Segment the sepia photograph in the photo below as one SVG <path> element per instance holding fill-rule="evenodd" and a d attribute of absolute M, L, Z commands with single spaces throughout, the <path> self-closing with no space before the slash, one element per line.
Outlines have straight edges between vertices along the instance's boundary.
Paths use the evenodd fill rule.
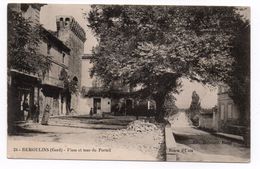
<path fill-rule="evenodd" d="M 7 158 L 16 159 L 58 159 L 139 161 L 249 163 L 251 149 L 250 58 L 251 11 L 249 6 L 200 6 L 162 5 L 58 4 L 24 3 L 8 3 L 7 8 L 7 144 Z"/>

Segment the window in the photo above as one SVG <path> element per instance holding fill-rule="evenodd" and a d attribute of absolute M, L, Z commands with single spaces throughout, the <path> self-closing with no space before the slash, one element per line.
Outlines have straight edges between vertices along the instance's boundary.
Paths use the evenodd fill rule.
<path fill-rule="evenodd" d="M 66 18 L 65 21 L 65 26 L 67 26 L 69 24 L 70 20 L 70 18 Z"/>
<path fill-rule="evenodd" d="M 47 44 L 47 54 L 50 54 L 51 46 L 50 44 Z"/>
<path fill-rule="evenodd" d="M 224 120 L 225 107 L 223 103 L 220 108 L 220 119 L 223 120 Z"/>
<path fill-rule="evenodd" d="M 64 65 L 65 61 L 65 53 L 63 53 L 62 56 L 62 62 Z"/>
<path fill-rule="evenodd" d="M 231 119 L 232 117 L 232 104 L 228 104 L 228 112 L 227 110 L 228 114 L 228 119 Z"/>
<path fill-rule="evenodd" d="M 233 119 L 238 119 L 239 117 L 239 112 L 235 106 L 233 107 L 232 116 Z"/>
<path fill-rule="evenodd" d="M 97 111 L 97 110 L 101 110 L 101 98 L 94 98 L 93 102 L 94 112 L 96 115 Z"/>

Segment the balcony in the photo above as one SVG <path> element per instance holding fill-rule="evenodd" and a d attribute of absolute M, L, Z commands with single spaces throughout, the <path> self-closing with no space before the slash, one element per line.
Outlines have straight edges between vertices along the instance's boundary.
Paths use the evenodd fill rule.
<path fill-rule="evenodd" d="M 44 78 L 42 82 L 42 85 L 46 85 L 55 87 L 64 88 L 64 85 L 63 81 L 62 81 L 57 78 L 51 77 L 52 76 L 48 76 Z"/>

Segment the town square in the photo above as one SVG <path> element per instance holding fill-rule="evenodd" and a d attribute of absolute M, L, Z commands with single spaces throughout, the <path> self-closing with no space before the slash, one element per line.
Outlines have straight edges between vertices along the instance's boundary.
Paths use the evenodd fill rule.
<path fill-rule="evenodd" d="M 7 88 L 8 146 L 8 158 L 110 160 L 164 161 L 207 162 L 250 162 L 251 131 L 250 104 L 250 7 L 214 6 L 136 5 L 103 5 L 71 4 L 10 3 L 7 8 L 8 16 Z"/>

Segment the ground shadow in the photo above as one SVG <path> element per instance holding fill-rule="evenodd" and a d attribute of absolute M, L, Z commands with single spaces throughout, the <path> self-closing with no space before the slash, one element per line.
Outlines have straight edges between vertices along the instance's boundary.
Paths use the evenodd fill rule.
<path fill-rule="evenodd" d="M 83 124 L 93 124 L 110 125 L 114 125 L 127 126 L 132 120 L 127 119 L 121 120 L 113 118 L 107 118 L 97 117 L 81 116 L 73 116 L 69 117 L 52 117 L 52 119 L 65 120 L 69 120 L 76 121 L 74 120 L 78 121 Z"/>
<path fill-rule="evenodd" d="M 231 139 L 228 139 L 216 136 L 209 133 L 207 134 L 187 134 L 179 134 L 173 133 L 174 136 L 177 143 L 185 145 L 200 153 L 211 155 L 225 155 L 242 158 L 249 158 L 248 155 L 248 150 L 244 145 L 237 142 L 235 142 Z"/>
<path fill-rule="evenodd" d="M 53 132 L 45 132 L 37 130 L 32 129 L 28 129 L 24 127 L 18 125 L 14 125 L 13 127 L 12 125 L 12 128 L 8 130 L 8 135 L 11 136 L 29 136 L 27 137 L 39 134 L 48 134 Z"/>
<path fill-rule="evenodd" d="M 130 123 L 129 122 L 117 121 L 107 121 L 103 120 L 97 121 L 87 121 L 89 122 L 82 120 L 80 120 L 81 123 L 86 124 L 96 124 L 111 125 L 115 125 L 126 126 Z"/>
<path fill-rule="evenodd" d="M 87 127 L 81 126 L 66 125 L 60 124 L 61 125 L 50 124 L 49 126 L 65 127 L 75 128 L 88 129 L 103 130 L 113 130 L 124 129 L 127 127 L 123 126 L 112 127 L 110 126 L 85 126 Z"/>
<path fill-rule="evenodd" d="M 200 135 L 187 135 L 173 134 L 175 138 L 175 140 L 179 143 L 188 145 L 189 144 L 221 144 L 223 141 L 223 139 L 221 139 L 217 137 L 211 136 L 213 135 L 209 136 L 208 134 Z M 228 143 L 232 141 L 226 140 L 224 140 L 227 144 Z"/>

